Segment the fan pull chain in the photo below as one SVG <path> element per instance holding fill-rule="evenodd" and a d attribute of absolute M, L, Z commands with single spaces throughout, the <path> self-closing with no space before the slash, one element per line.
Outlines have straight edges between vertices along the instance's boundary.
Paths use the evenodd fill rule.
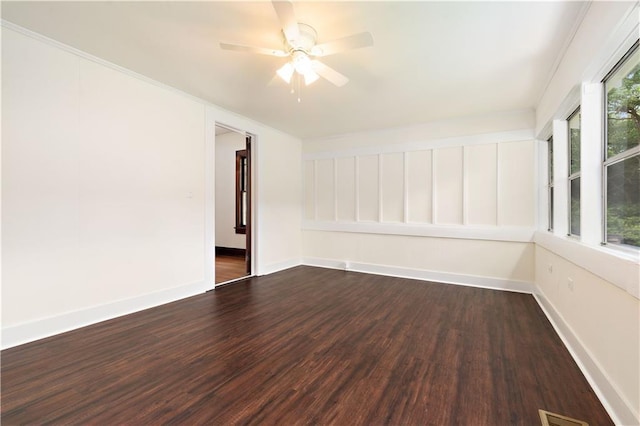
<path fill-rule="evenodd" d="M 297 99 L 298 103 L 301 103 L 302 96 L 301 95 L 302 90 L 302 86 L 301 82 L 303 77 L 300 75 L 296 73 L 294 73 L 291 79 L 290 84 L 290 94 L 294 94 L 297 95 Z"/>

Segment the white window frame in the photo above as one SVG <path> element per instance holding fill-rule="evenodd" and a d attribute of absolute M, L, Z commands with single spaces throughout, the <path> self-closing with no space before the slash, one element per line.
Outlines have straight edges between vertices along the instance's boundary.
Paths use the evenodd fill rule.
<path fill-rule="evenodd" d="M 640 250 L 622 247 L 614 244 L 602 245 L 604 233 L 604 180 L 603 151 L 605 130 L 604 123 L 606 115 L 603 79 L 638 40 L 640 32 L 640 3 L 630 6 L 627 15 L 607 41 L 594 52 L 592 58 L 581 73 L 573 78 L 574 85 L 558 104 L 546 123 L 539 123 L 536 133 L 539 140 L 540 151 L 544 152 L 547 145 L 543 145 L 552 133 L 554 141 L 554 232 L 546 232 L 546 226 L 540 226 L 535 238 L 535 243 L 556 253 L 586 270 L 606 280 L 635 298 L 640 300 L 640 284 L 637 279 L 640 262 Z M 568 117 L 580 105 L 581 111 L 581 238 L 568 236 L 569 212 L 568 175 Z M 546 198 L 547 182 L 545 156 L 540 156 L 538 169 L 540 206 Z M 543 224 L 547 213 L 547 209 L 538 209 L 539 224 Z"/>
<path fill-rule="evenodd" d="M 640 156 L 640 145 L 634 147 L 626 150 L 607 159 L 608 147 L 608 136 L 607 97 L 606 82 L 628 59 L 640 49 L 640 40 L 636 40 L 633 44 L 611 69 L 602 80 L 603 96 L 602 108 L 603 116 L 603 124 L 604 128 L 602 142 L 602 192 L 603 196 L 602 209 L 602 240 L 601 244 L 610 247 L 627 251 L 636 252 L 640 251 L 640 247 L 613 243 L 608 241 L 607 215 L 608 205 L 607 193 L 608 175 L 608 168 L 614 165 L 636 156 Z"/>
<path fill-rule="evenodd" d="M 580 238 L 582 233 L 582 225 L 580 222 L 578 225 L 579 234 L 572 233 L 572 224 L 571 185 L 574 180 L 580 179 L 580 186 L 582 192 L 583 183 L 581 180 L 581 176 L 582 162 L 580 162 L 580 169 L 572 174 L 571 169 L 571 163 L 572 159 L 571 152 L 572 145 L 571 136 L 571 127 L 568 123 L 577 115 L 581 115 L 581 106 L 578 106 L 568 117 L 566 120 L 568 124 L 567 147 L 567 167 L 568 171 L 567 194 L 568 195 L 567 200 L 568 222 L 567 235 L 576 238 Z M 579 142 L 580 148 L 580 155 L 582 155 L 582 124 L 580 121 L 580 134 L 581 134 Z M 582 207 L 580 203 L 579 208 L 580 217 L 582 220 Z M 582 194 L 580 194 L 580 201 L 582 204 Z"/>

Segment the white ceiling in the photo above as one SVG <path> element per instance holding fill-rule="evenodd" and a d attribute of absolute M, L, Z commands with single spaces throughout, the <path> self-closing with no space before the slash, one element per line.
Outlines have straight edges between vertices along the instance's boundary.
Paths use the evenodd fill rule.
<path fill-rule="evenodd" d="M 310 138 L 352 132 L 410 125 L 452 118 L 535 108 L 557 63 L 585 10 L 585 3 L 573 1 L 508 2 L 485 1 L 465 2 L 293 2 L 298 21 L 312 25 L 318 31 L 318 43 L 365 31 L 373 33 L 374 46 L 326 57 L 323 61 L 351 79 L 345 87 L 338 88 L 321 79 L 303 90 L 300 104 L 284 82 L 273 78 L 275 72 L 286 60 L 282 58 L 220 50 L 220 41 L 273 48 L 282 48 L 279 22 L 270 2 L 5 2 L 1 5 L 4 19 L 233 111 L 301 138 Z"/>

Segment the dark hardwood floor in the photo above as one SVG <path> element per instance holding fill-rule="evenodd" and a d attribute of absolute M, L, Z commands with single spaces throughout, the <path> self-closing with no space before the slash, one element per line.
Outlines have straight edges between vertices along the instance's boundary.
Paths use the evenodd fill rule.
<path fill-rule="evenodd" d="M 247 276 L 246 267 L 246 263 L 244 255 L 233 255 L 217 254 L 215 260 L 215 265 L 216 269 L 215 280 L 216 284 L 228 281 Z"/>
<path fill-rule="evenodd" d="M 273 275 L 248 279 L 211 292 L 7 350 L 2 352 L 2 424 L 227 424 L 444 425 L 540 425 L 539 408 L 587 421 L 591 426 L 613 424 L 533 298 L 529 295 L 299 266 Z"/>

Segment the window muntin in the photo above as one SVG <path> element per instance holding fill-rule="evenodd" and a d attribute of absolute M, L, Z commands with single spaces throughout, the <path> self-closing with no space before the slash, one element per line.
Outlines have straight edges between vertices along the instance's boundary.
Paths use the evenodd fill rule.
<path fill-rule="evenodd" d="M 640 247 L 640 52 L 637 41 L 634 46 L 616 66 L 605 79 L 606 111 L 606 133 L 604 171 L 605 189 L 605 242 L 612 244 L 618 244 L 636 247 Z"/>
<path fill-rule="evenodd" d="M 581 149 L 580 118 L 581 120 L 580 107 L 568 118 L 569 128 L 569 219 L 569 235 L 579 236 L 581 232 L 580 229 L 580 151 Z"/>

